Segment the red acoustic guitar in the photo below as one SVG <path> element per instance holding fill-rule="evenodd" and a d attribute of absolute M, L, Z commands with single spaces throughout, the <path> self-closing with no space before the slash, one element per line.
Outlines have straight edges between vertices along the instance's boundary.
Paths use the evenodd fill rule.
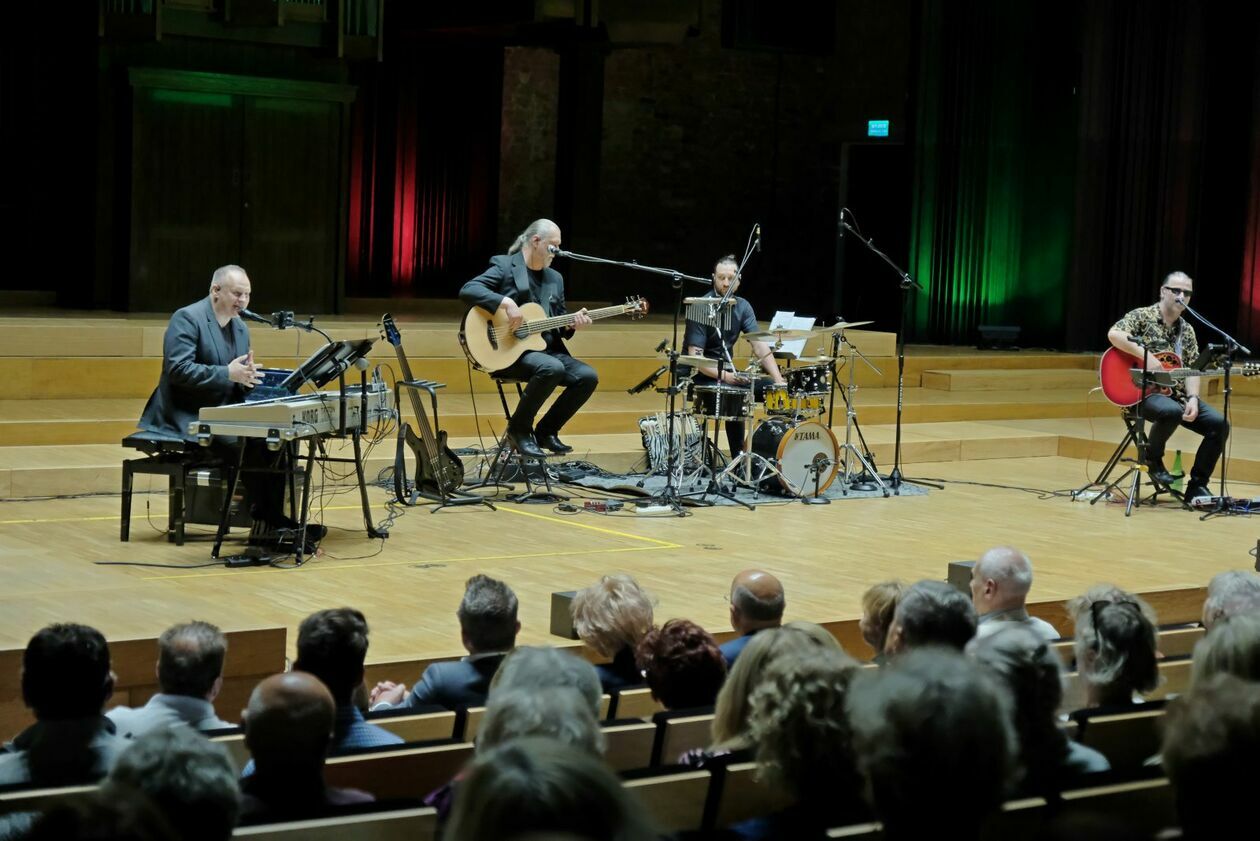
<path fill-rule="evenodd" d="M 1113 347 L 1107 350 L 1100 360 L 1099 373 L 1102 390 L 1107 399 L 1118 407 L 1134 406 L 1143 396 L 1140 386 L 1133 382 L 1131 371 L 1142 367 L 1142 360 Z M 1199 370 L 1185 367 L 1179 355 L 1170 351 L 1151 354 L 1163 365 L 1162 379 L 1170 377 L 1174 380 L 1183 380 L 1187 377 L 1199 376 L 1204 377 L 1222 376 L 1225 372 L 1221 369 Z M 1241 366 L 1233 366 L 1231 373 L 1252 376 L 1260 373 L 1260 363 L 1248 363 Z M 1171 388 L 1153 383 L 1147 390 L 1147 394 L 1157 393 L 1170 394 Z"/>

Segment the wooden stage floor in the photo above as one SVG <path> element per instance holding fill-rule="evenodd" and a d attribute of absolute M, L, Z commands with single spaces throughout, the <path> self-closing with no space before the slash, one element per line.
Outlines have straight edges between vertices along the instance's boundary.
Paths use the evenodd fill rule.
<path fill-rule="evenodd" d="M 625 571 L 634 575 L 656 596 L 658 621 L 682 615 L 718 631 L 727 628 L 725 597 L 732 574 L 747 566 L 771 570 L 786 583 L 789 618 L 820 621 L 855 617 L 864 587 L 883 579 L 944 578 L 948 561 L 974 558 L 989 546 L 1009 542 L 1027 551 L 1035 564 L 1034 600 L 1068 597 L 1101 580 L 1138 590 L 1204 585 L 1218 570 L 1252 567 L 1258 531 L 1248 517 L 1220 517 L 1201 522 L 1197 515 L 1170 506 L 1142 509 L 1125 519 L 1121 505 L 1085 503 L 990 485 L 1064 491 L 1084 484 L 1099 462 L 1050 456 L 908 464 L 908 476 L 945 478 L 947 488 L 924 496 L 838 501 L 828 506 L 762 505 L 754 512 L 733 508 L 698 509 L 689 518 L 555 513 L 551 506 L 500 505 L 498 512 L 479 507 L 432 513 L 412 508 L 396 521 L 384 544 L 365 538 L 355 496 L 337 495 L 325 506 L 324 521 L 333 527 L 320 556 L 293 570 L 208 567 L 210 544 L 200 539 L 176 548 L 149 525 L 165 523 L 165 495 L 146 494 L 135 497 L 131 543 L 118 542 L 118 496 L 0 502 L 0 645 L 20 648 L 36 628 L 55 620 L 91 623 L 112 638 L 155 635 L 171 623 L 201 617 L 229 629 L 281 624 L 290 627 L 290 646 L 300 619 L 315 609 L 349 604 L 365 611 L 372 629 L 369 661 L 460 654 L 455 612 L 466 578 L 481 571 L 509 582 L 521 598 L 522 644 L 547 644 L 550 593 L 582 587 L 604 572 Z M 1234 496 L 1260 496 L 1256 486 L 1232 481 Z M 384 518 L 384 492 L 372 491 L 375 520 Z M 187 568 L 97 565 L 102 561 L 131 561 Z"/>

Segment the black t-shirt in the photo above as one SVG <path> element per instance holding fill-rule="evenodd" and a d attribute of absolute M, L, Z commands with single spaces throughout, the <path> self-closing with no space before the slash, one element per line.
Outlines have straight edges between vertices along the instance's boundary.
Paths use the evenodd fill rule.
<path fill-rule="evenodd" d="M 724 358 L 722 348 L 724 343 L 733 358 L 735 354 L 734 344 L 742 334 L 758 332 L 759 328 L 753 308 L 747 300 L 735 296 L 730 327 L 719 335 L 719 328 L 687 319 L 684 340 L 684 348 L 701 347 L 704 356 L 716 360 Z M 711 294 L 709 297 L 720 297 Z"/>

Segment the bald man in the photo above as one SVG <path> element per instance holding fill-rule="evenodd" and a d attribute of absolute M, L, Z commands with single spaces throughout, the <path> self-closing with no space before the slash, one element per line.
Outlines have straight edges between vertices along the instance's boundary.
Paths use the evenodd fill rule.
<path fill-rule="evenodd" d="M 785 605 L 785 597 L 782 585 L 776 577 L 767 572 L 754 569 L 747 569 L 737 574 L 732 582 L 729 600 L 731 627 L 741 635 L 723 644 L 720 648 L 729 669 L 753 635 L 762 630 L 781 626 Z"/>
<path fill-rule="evenodd" d="M 1027 613 L 1026 600 L 1033 578 L 1031 562 L 1024 553 L 1010 546 L 999 546 L 985 552 L 973 566 L 970 586 L 973 604 L 978 615 L 976 638 L 984 637 L 1012 624 L 1023 625 L 1045 640 L 1057 640 L 1060 635 L 1050 623 Z"/>
<path fill-rule="evenodd" d="M 371 794 L 353 789 L 328 788 L 324 783 L 323 766 L 333 731 L 335 704 L 331 692 L 313 675 L 303 672 L 290 672 L 269 677 L 260 682 L 251 695 L 248 706 L 242 713 L 246 743 L 255 764 L 255 772 L 242 780 L 242 822 L 258 823 L 308 819 L 335 813 L 340 808 L 373 801 Z"/>

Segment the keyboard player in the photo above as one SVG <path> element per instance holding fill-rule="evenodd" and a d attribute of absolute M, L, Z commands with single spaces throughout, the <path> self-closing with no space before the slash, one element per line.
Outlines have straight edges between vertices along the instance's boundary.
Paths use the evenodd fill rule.
<path fill-rule="evenodd" d="M 239 314 L 248 307 L 252 285 L 243 267 L 226 264 L 213 272 L 208 297 L 175 311 L 168 325 L 163 341 L 163 364 L 159 383 L 149 399 L 138 425 L 141 429 L 164 436 L 192 441 L 188 431 L 202 407 L 244 402 L 246 391 L 263 380 L 250 348 L 250 335 Z M 281 531 L 298 528 L 298 523 L 283 512 L 285 474 L 245 469 L 241 476 L 251 502 L 251 515 L 265 524 L 268 534 L 276 538 Z M 282 453 L 269 451 L 262 440 L 252 439 L 245 441 L 244 468 L 275 468 Z M 232 463 L 236 458 L 236 451 L 211 444 L 216 456 Z M 322 526 L 307 525 L 307 542 L 317 542 L 326 531 Z"/>

